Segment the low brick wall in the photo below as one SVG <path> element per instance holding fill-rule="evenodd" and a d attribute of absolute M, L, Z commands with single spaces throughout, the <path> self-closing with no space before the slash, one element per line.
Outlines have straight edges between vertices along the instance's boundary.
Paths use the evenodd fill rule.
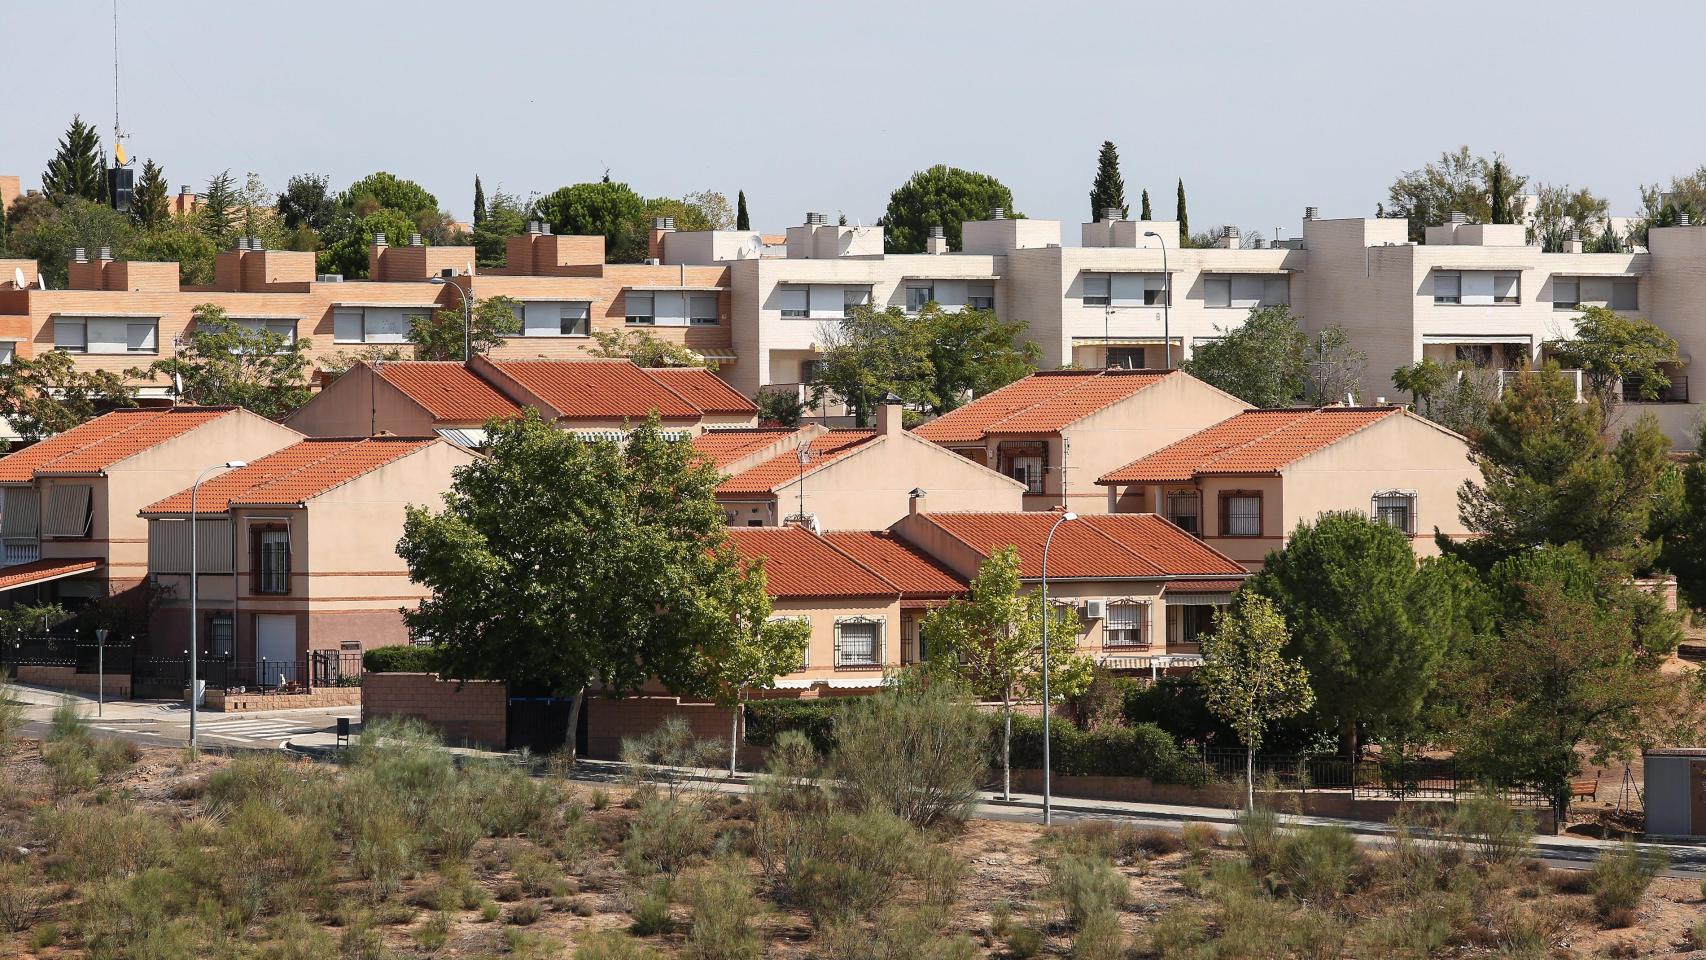
<path fill-rule="evenodd" d="M 369 673 L 364 675 L 361 700 L 363 724 L 387 717 L 411 717 L 437 728 L 451 745 L 472 744 L 497 749 L 506 748 L 508 695 L 506 683 L 491 681 L 446 681 L 431 673 Z"/>
<path fill-rule="evenodd" d="M 291 709 L 330 708 L 362 705 L 362 687 L 317 687 L 303 693 L 264 693 L 260 692 L 232 693 L 216 690 L 205 691 L 203 701 L 207 709 L 231 713 Z"/>
<path fill-rule="evenodd" d="M 696 738 L 723 742 L 726 751 L 731 725 L 731 711 L 706 703 L 684 702 L 678 697 L 662 696 L 605 697 L 590 695 L 582 706 L 587 713 L 587 757 L 604 759 L 619 759 L 622 739 L 647 735 L 669 717 L 680 717 L 686 720 Z M 743 766 L 760 762 L 763 754 L 759 748 L 742 745 L 739 761 Z"/>
<path fill-rule="evenodd" d="M 91 694 L 97 694 L 101 685 L 99 674 L 91 673 L 86 674 L 78 673 L 73 666 L 18 665 L 15 670 L 14 679 L 19 683 L 49 687 Z M 104 690 L 106 698 L 118 700 L 129 698 L 131 678 L 128 674 L 106 673 L 104 680 Z"/>

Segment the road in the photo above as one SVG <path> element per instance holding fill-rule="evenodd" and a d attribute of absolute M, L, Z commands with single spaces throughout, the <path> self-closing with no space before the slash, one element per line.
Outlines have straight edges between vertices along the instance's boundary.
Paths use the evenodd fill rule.
<path fill-rule="evenodd" d="M 289 739 L 315 733 L 334 733 L 338 717 L 346 717 L 359 724 L 359 707 L 343 707 L 314 710 L 271 711 L 248 714 L 200 713 L 197 720 L 198 741 L 205 747 L 227 747 L 243 749 L 278 749 Z M 189 737 L 189 711 L 179 704 L 129 702 L 109 705 L 105 717 L 96 717 L 92 707 L 85 710 L 86 719 L 97 734 L 127 740 L 144 746 L 171 747 L 187 744 Z M 32 717 L 24 726 L 24 737 L 44 737 L 49 729 L 48 718 L 33 710 Z"/>

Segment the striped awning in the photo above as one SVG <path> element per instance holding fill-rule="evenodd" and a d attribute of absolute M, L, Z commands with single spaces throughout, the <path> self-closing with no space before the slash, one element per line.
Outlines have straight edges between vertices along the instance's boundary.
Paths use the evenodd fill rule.
<path fill-rule="evenodd" d="M 435 432 L 438 436 L 455 445 L 467 449 L 477 449 L 484 448 L 488 443 L 487 432 L 482 428 L 436 428 Z"/>

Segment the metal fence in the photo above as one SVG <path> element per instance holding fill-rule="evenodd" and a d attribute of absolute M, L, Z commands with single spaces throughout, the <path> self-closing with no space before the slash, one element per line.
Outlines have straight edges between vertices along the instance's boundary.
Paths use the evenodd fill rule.
<path fill-rule="evenodd" d="M 1348 791 L 1354 799 L 1454 800 L 1461 795 L 1479 793 L 1488 789 L 1471 777 L 1462 776 L 1452 759 L 1397 757 L 1352 761 L 1336 755 L 1298 754 L 1256 754 L 1253 763 L 1256 780 L 1272 782 L 1281 789 L 1299 791 Z M 1198 754 L 1207 774 L 1222 781 L 1243 780 L 1246 770 L 1245 751 L 1221 748 L 1202 748 Z M 1515 803 L 1549 803 L 1543 791 L 1524 785 L 1493 788 L 1494 792 Z"/>
<path fill-rule="evenodd" d="M 312 651 L 298 660 L 264 660 L 247 661 L 215 657 L 199 657 L 196 664 L 197 679 L 208 689 L 221 691 L 304 692 L 314 687 L 359 686 L 364 672 L 360 652 Z M 125 659 L 131 678 L 132 696 L 138 699 L 168 699 L 181 697 L 189 685 L 189 658 L 183 656 L 163 657 L 132 656 Z M 115 672 L 112 650 L 109 645 L 107 666 L 108 672 Z"/>
<path fill-rule="evenodd" d="M 38 636 L 34 637 L 21 637 L 0 641 L 0 666 L 11 668 L 26 666 L 73 667 L 77 673 L 95 674 L 99 668 L 103 655 L 102 644 L 73 637 Z M 110 673 L 126 673 L 130 668 L 133 652 L 131 643 L 109 641 L 104 646 L 105 670 Z"/>

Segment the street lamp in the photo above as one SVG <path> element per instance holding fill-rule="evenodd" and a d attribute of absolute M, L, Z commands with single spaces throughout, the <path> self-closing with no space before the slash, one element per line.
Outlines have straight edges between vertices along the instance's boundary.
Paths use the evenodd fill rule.
<path fill-rule="evenodd" d="M 429 277 L 429 283 L 440 285 L 447 285 L 457 290 L 460 296 L 464 314 L 464 363 L 471 361 L 471 307 L 467 291 L 464 291 L 460 285 L 450 282 L 442 276 Z"/>
<path fill-rule="evenodd" d="M 198 747 L 197 709 L 198 703 L 198 678 L 197 674 L 198 646 L 197 632 L 198 609 L 199 553 L 197 523 L 199 486 L 208 474 L 218 470 L 237 469 L 247 466 L 246 461 L 232 460 L 205 468 L 197 476 L 192 486 L 190 526 L 190 578 L 189 707 L 190 711 L 189 744 L 192 751 Z"/>
<path fill-rule="evenodd" d="M 1051 617 L 1048 603 L 1047 582 L 1047 568 L 1048 556 L 1053 537 L 1062 523 L 1078 519 L 1074 512 L 1067 511 L 1061 514 L 1051 528 L 1045 540 L 1042 558 L 1041 585 L 1042 605 L 1042 639 L 1043 763 L 1043 825 L 1052 825 L 1051 773 L 1050 758 L 1050 724 L 1051 704 L 1049 690 L 1050 661 L 1048 628 Z"/>
<path fill-rule="evenodd" d="M 1158 242 L 1163 256 L 1164 288 L 1163 312 L 1164 316 L 1164 352 L 1166 369 L 1172 369 L 1171 352 L 1170 319 L 1171 282 L 1167 262 L 1167 251 L 1163 236 L 1152 230 L 1145 232 L 1144 236 L 1155 238 Z"/>

